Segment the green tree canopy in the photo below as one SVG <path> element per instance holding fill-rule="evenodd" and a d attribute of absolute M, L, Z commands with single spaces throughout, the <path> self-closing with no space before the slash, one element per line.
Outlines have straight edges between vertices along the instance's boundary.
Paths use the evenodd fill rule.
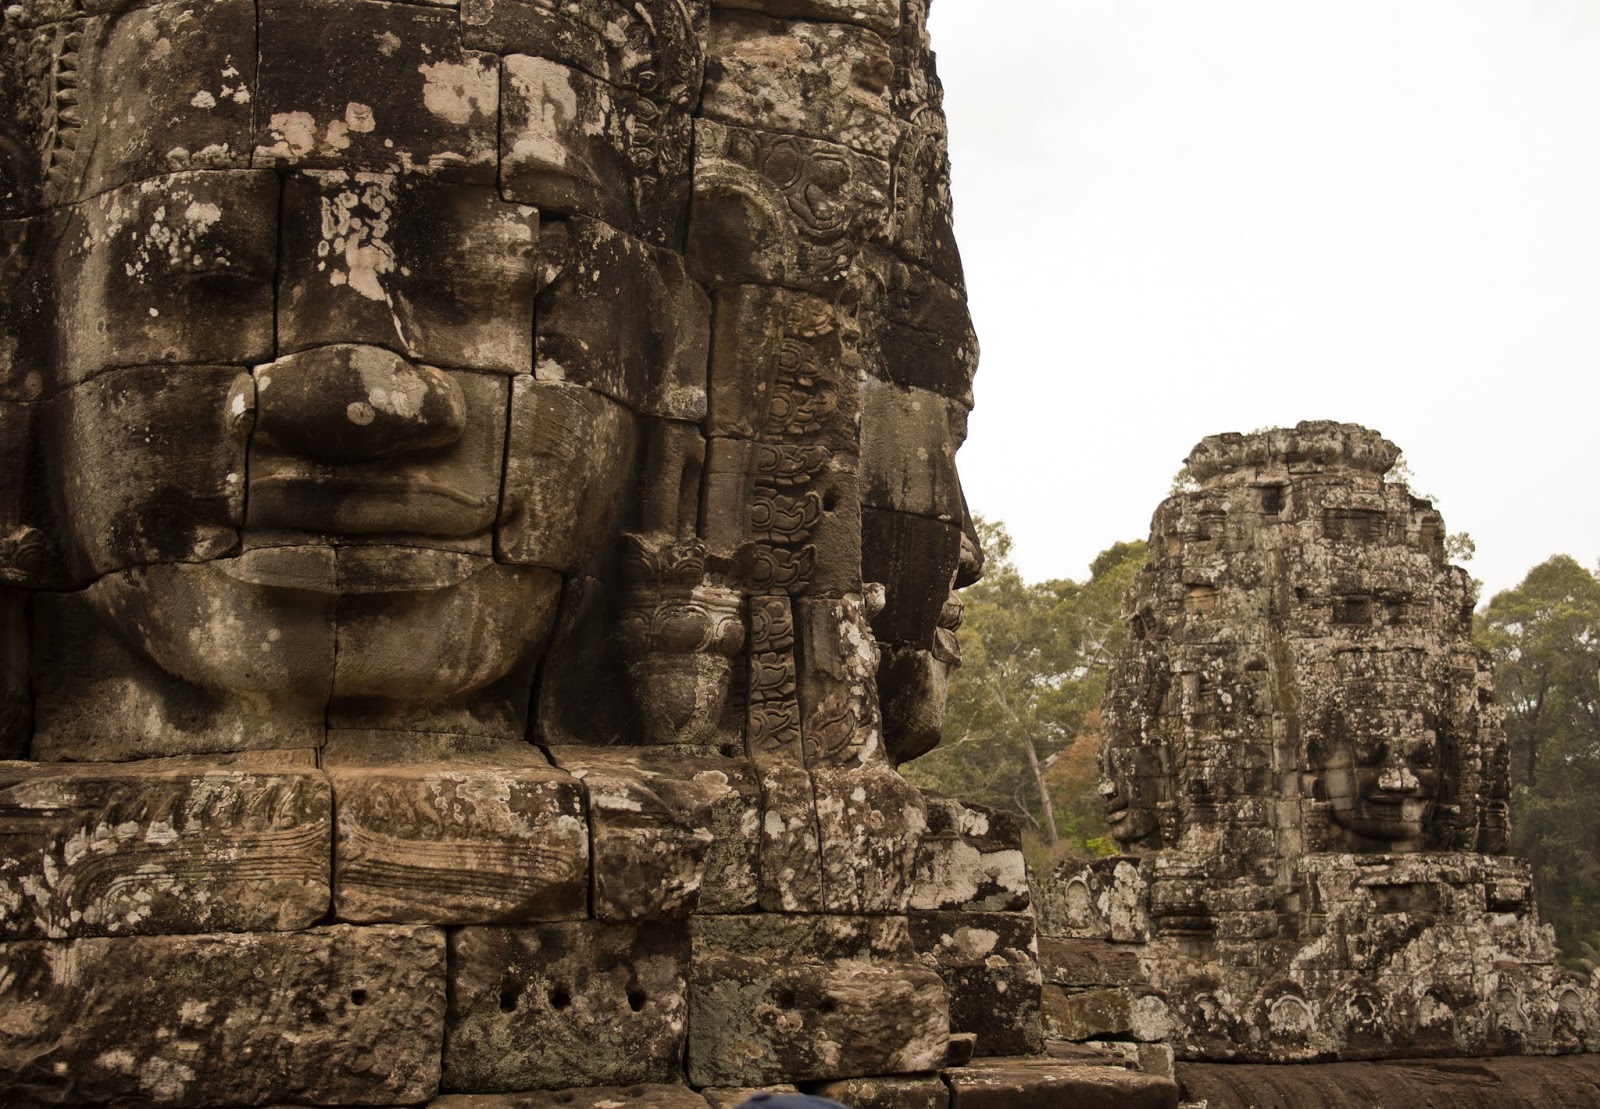
<path fill-rule="evenodd" d="M 1107 666 L 1127 635 L 1120 617 L 1121 600 L 1146 558 L 1144 541 L 1116 543 L 1095 558 L 1087 581 L 1025 582 L 1011 558 L 1012 540 L 1002 524 L 980 520 L 976 523 L 988 558 L 983 579 L 963 593 L 966 609 L 961 634 L 963 665 L 951 682 L 944 744 L 905 769 L 912 782 L 1017 813 L 1045 842 L 1082 853 L 1109 851 L 1094 767 L 1099 708 Z"/>
<path fill-rule="evenodd" d="M 1555 925 L 1563 951 L 1577 964 L 1600 955 L 1600 580 L 1573 559 L 1560 554 L 1535 567 L 1518 587 L 1496 595 L 1478 618 L 1478 638 L 1495 658 L 1498 701 L 1504 710 L 1512 764 L 1512 850 L 1532 862 L 1541 907 Z"/>

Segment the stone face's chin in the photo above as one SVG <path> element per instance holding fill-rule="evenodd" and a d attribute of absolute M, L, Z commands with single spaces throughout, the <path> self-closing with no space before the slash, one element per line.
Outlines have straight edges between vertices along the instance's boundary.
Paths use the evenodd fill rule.
<path fill-rule="evenodd" d="M 1395 850 L 1404 850 L 1422 840 L 1433 805 L 1432 799 L 1409 798 L 1392 801 L 1385 799 L 1359 798 L 1346 808 L 1335 807 L 1332 811 L 1335 820 L 1346 829 L 1369 839 L 1386 842 Z"/>
<path fill-rule="evenodd" d="M 271 704 L 322 706 L 331 698 L 367 698 L 394 704 L 435 704 L 461 698 L 527 664 L 552 627 L 560 589 L 560 576 L 543 568 L 503 566 L 481 556 L 412 548 L 307 547 L 262 548 L 235 559 L 152 567 L 111 575 L 91 591 L 92 602 L 109 628 L 167 673 L 203 689 Z"/>
<path fill-rule="evenodd" d="M 1324 782 L 1331 817 L 1339 826 L 1359 836 L 1385 844 L 1388 850 L 1401 851 L 1412 850 L 1423 840 L 1434 805 L 1433 789 L 1426 784 L 1409 793 L 1386 792 L 1378 783 L 1380 771 L 1374 770 L 1331 770 L 1326 772 Z"/>
<path fill-rule="evenodd" d="M 336 613 L 337 644 L 333 692 L 335 699 L 360 696 L 398 704 L 449 701 L 469 694 L 503 678 L 520 665 L 532 666 L 535 654 L 550 636 L 561 592 L 560 576 L 544 568 L 507 566 L 485 560 L 484 567 L 459 584 L 415 592 L 342 593 Z"/>
<path fill-rule="evenodd" d="M 1147 810 L 1131 808 L 1125 800 L 1109 802 L 1106 809 L 1106 820 L 1111 837 L 1119 843 L 1126 844 L 1136 843 L 1147 838 L 1157 830 L 1158 824 L 1153 814 Z"/>

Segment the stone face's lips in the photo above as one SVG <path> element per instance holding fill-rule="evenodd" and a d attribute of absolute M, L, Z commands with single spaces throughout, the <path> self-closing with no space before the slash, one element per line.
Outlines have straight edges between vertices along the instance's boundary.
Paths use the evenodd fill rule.
<path fill-rule="evenodd" d="M 493 563 L 490 558 L 454 551 L 392 544 L 388 545 L 337 548 L 311 545 L 255 548 L 234 559 L 219 560 L 214 564 L 232 579 L 267 588 L 331 594 L 361 594 L 423 592 L 450 588 L 466 581 Z"/>
<path fill-rule="evenodd" d="M 420 473 L 373 476 L 340 473 L 325 475 L 293 472 L 263 475 L 251 478 L 249 518 L 254 527 L 345 535 L 405 535 L 462 537 L 481 533 L 493 523 L 498 509 L 499 474 L 468 482 L 442 481 Z"/>
<path fill-rule="evenodd" d="M 300 488 L 314 488 L 319 491 L 373 497 L 385 497 L 403 500 L 439 498 L 473 509 L 487 508 L 494 502 L 492 497 L 473 494 L 450 484 L 424 479 L 358 479 L 342 476 L 335 478 L 320 478 L 301 476 L 278 476 L 259 479 L 258 488 L 276 491 Z"/>

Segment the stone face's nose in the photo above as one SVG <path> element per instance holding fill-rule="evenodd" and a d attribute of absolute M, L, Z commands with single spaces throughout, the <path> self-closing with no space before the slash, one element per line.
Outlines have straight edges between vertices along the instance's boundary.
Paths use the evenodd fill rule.
<path fill-rule="evenodd" d="M 270 445 L 299 456 L 330 462 L 350 462 L 384 458 L 447 446 L 459 440 L 465 431 L 467 415 L 464 392 L 448 372 L 417 365 L 385 349 L 366 345 L 336 344 L 298 352 L 256 369 L 257 407 L 256 435 Z"/>
<path fill-rule="evenodd" d="M 1385 792 L 1398 793 L 1408 793 L 1417 789 L 1421 782 L 1408 766 L 1390 766 L 1383 769 L 1379 779 L 1379 788 Z"/>

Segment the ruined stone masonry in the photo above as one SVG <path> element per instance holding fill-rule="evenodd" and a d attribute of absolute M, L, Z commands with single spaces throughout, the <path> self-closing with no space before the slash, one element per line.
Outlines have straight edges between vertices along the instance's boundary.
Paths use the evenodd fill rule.
<path fill-rule="evenodd" d="M 1153 519 L 1149 559 L 1126 603 L 1131 642 L 1113 666 L 1104 707 L 1103 788 L 1113 835 L 1129 854 L 1044 877 L 1040 907 L 1046 1032 L 1073 1041 L 1119 1040 L 1193 1061 L 1289 1062 L 1592 1052 L 1600 1047 L 1600 1006 L 1592 983 L 1558 969 L 1551 931 L 1539 923 L 1526 863 L 1506 857 L 1508 758 L 1486 658 L 1470 642 L 1474 587 L 1463 569 L 1446 564 L 1443 522 L 1431 505 L 1386 476 L 1400 452 L 1378 434 L 1349 424 L 1303 423 L 1292 429 L 1206 438 L 1187 459 L 1195 488 L 1164 501 Z M 1287 1091 L 1269 1074 L 1204 1067 L 1187 1078 L 1188 1096 L 1228 1105 Z M 1497 1084 L 1521 1075 L 1571 1096 L 1556 1065 L 1486 1072 Z M 1382 1078 L 1355 1070 L 1325 1080 L 1361 1105 Z M 1474 1080 L 1461 1078 L 1457 1104 L 1520 1104 L 1517 1094 L 1474 1102 Z M 1424 1104 L 1418 1093 L 1397 1081 L 1378 1104 Z M 1588 1068 L 1585 1087 L 1592 1100 L 1600 1070 Z"/>
<path fill-rule="evenodd" d="M 0 761 L 0 1102 L 9 1105 L 735 1105 L 750 1088 L 806 1086 L 860 1106 L 978 1106 L 1076 1079 L 1043 1061 L 1034 930 L 1016 828 L 998 815 L 912 790 L 893 767 L 937 743 L 961 602 L 981 563 L 955 471 L 977 357 L 952 230 L 944 122 L 922 0 L 18 0 L 0 24 Z M 1149 1104 L 1170 1104 L 1175 1087 L 1126 1071 Z M 1031 1071 L 991 1060 L 1031 1052 Z"/>
<path fill-rule="evenodd" d="M 944 117 L 922 0 L 17 0 L 0 21 L 0 1103 L 8 1105 L 732 1109 L 755 1089 L 802 1089 L 863 1109 L 1178 1105 L 1172 1055 L 1297 1058 L 1490 1049 L 1573 1050 L 1600 1034 L 1590 990 L 1557 974 L 1520 866 L 1503 858 L 1505 762 L 1486 675 L 1466 641 L 1466 579 L 1442 567 L 1438 518 L 1381 478 L 1393 448 L 1358 430 L 1210 442 L 1191 463 L 1203 490 L 1164 509 L 1137 638 L 1107 705 L 1120 838 L 1155 849 L 1043 887 L 1044 953 L 1014 820 L 910 787 L 895 768 L 938 744 L 963 606 L 982 561 L 956 472 L 977 355 L 952 228 Z"/>

